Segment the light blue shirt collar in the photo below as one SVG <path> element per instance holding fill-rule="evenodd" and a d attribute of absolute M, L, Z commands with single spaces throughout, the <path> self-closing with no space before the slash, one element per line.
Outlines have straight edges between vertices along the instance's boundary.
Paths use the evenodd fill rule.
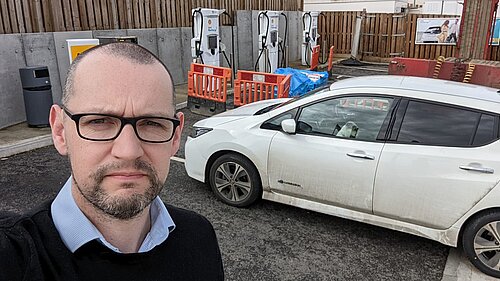
<path fill-rule="evenodd" d="M 67 248 L 73 253 L 83 245 L 93 240 L 97 239 L 103 244 L 114 251 L 120 253 L 119 249 L 110 244 L 99 231 L 83 213 L 76 204 L 71 192 L 72 180 L 71 175 L 52 203 L 51 208 L 52 219 L 59 234 Z M 150 206 L 151 228 L 144 240 L 138 252 L 140 253 L 149 251 L 166 240 L 170 232 L 174 230 L 175 225 L 165 206 L 159 197 L 156 197 Z"/>

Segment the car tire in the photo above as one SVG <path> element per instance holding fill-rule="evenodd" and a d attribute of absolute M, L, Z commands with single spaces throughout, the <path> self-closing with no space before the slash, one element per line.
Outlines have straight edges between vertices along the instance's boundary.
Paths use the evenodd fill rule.
<path fill-rule="evenodd" d="M 237 154 L 225 154 L 216 159 L 212 165 L 209 172 L 209 182 L 212 189 L 215 194 L 220 200 L 229 205 L 237 207 L 246 207 L 250 205 L 260 198 L 262 192 L 262 188 L 259 173 L 252 163 L 246 158 Z"/>
<path fill-rule="evenodd" d="M 462 244 L 464 252 L 471 263 L 484 273 L 497 278 L 500 278 L 500 211 L 496 210 L 481 214 L 468 224 L 464 230 L 462 237 Z"/>

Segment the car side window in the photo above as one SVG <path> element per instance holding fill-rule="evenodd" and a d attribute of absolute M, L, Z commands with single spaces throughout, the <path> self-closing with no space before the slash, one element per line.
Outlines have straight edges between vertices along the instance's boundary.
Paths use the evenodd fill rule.
<path fill-rule="evenodd" d="M 311 105 L 305 106 L 301 111 L 297 121 L 297 133 L 318 135 L 369 141 L 375 141 L 385 119 L 393 102 L 393 98 L 381 97 L 359 96 L 350 96 L 322 101 Z"/>
<path fill-rule="evenodd" d="M 495 116 L 487 114 L 482 114 L 473 142 L 473 146 L 479 146 L 488 144 L 499 138 L 498 133 L 498 118 L 495 118 Z"/>
<path fill-rule="evenodd" d="M 467 146 L 471 144 L 481 114 L 470 110 L 431 103 L 416 101 L 409 101 L 407 109 L 402 121 L 401 126 L 397 140 L 398 142 L 431 145 L 460 146 Z"/>
<path fill-rule="evenodd" d="M 281 123 L 283 120 L 290 119 L 294 119 L 296 115 L 297 110 L 296 108 L 291 110 L 290 110 L 272 118 L 266 121 L 262 124 L 260 128 L 263 129 L 277 130 L 281 130 Z"/>

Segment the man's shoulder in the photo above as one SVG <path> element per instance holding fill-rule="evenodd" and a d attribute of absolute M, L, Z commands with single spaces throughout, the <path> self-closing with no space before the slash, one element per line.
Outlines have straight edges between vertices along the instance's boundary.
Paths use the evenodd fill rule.
<path fill-rule="evenodd" d="M 207 218 L 202 215 L 191 210 L 189 210 L 178 207 L 165 203 L 164 203 L 169 213 L 176 225 L 181 224 L 194 224 L 200 226 L 200 224 L 203 225 L 211 225 Z"/>
<path fill-rule="evenodd" d="M 44 229 L 50 228 L 50 224 L 47 223 L 47 218 L 49 218 L 50 203 L 45 203 L 40 206 L 24 214 L 20 214 L 9 211 L 0 211 L 0 268 L 5 269 L 0 271 L 0 280 L 17 280 L 16 278 L 22 279 L 27 272 L 28 266 L 34 259 L 36 252 L 37 242 L 45 235 L 41 235 Z M 40 269 L 36 265 L 33 270 Z"/>
<path fill-rule="evenodd" d="M 50 207 L 51 201 L 46 201 L 40 205 L 35 208 L 28 211 L 28 212 L 21 214 L 11 211 L 0 211 L 0 229 L 7 230 L 5 229 L 10 229 L 18 227 L 22 227 L 25 222 L 31 222 L 49 217 Z"/>

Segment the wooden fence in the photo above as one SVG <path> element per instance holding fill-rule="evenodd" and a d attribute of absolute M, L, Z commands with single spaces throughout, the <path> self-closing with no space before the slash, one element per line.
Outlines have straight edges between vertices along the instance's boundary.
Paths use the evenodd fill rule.
<path fill-rule="evenodd" d="M 304 0 L 0 0 L 0 34 L 63 31 L 99 30 L 106 29 L 127 29 L 150 28 L 185 27 L 191 25 L 191 9 L 196 7 L 224 9 L 233 17 L 236 10 L 302 10 Z M 229 16 L 222 18 L 222 24 L 230 24 Z"/>
<path fill-rule="evenodd" d="M 122 29 L 184 27 L 191 25 L 191 9 L 198 7 L 225 9 L 230 15 L 234 16 L 236 10 L 302 10 L 304 0 L 0 0 L 0 34 L 63 31 L 98 30 L 107 29 Z M 402 56 L 415 58 L 434 59 L 441 55 L 447 57 L 455 56 L 456 47 L 451 45 L 439 45 L 415 44 L 416 26 L 418 17 L 432 18 L 444 16 L 439 15 L 395 14 L 368 14 L 362 25 L 362 35 L 359 47 L 359 54 L 363 60 L 375 61 L 379 60 L 386 61 L 395 56 Z M 354 25 L 361 12 L 324 12 L 319 21 L 319 32 L 326 41 L 327 46 L 335 45 L 335 54 L 350 54 Z M 489 59 L 500 61 L 500 46 L 490 46 Z M 221 17 L 222 24 L 230 24 L 230 17 Z"/>
<path fill-rule="evenodd" d="M 362 60 L 373 61 L 388 61 L 391 57 L 400 56 L 425 59 L 435 59 L 440 56 L 453 57 L 457 51 L 455 45 L 419 44 L 415 44 L 416 36 L 417 19 L 421 17 L 426 18 L 449 17 L 453 16 L 411 14 L 367 14 L 362 23 L 361 33 L 362 33 L 359 49 L 359 55 Z M 326 40 L 326 46 L 335 46 L 335 54 L 350 54 L 354 28 L 356 22 L 356 18 L 361 15 L 361 12 L 323 12 L 324 16 L 320 16 L 318 23 L 319 32 L 323 38 L 320 41 Z M 500 60 L 500 50 L 499 46 L 490 46 L 489 60 Z"/>

